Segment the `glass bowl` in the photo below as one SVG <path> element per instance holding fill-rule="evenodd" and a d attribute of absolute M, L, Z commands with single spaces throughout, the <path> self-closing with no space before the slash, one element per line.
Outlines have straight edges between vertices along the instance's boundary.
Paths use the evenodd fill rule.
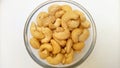
<path fill-rule="evenodd" d="M 96 27 L 93 19 L 89 12 L 81 5 L 80 4 L 75 2 L 71 0 L 50 0 L 48 1 L 47 1 L 39 5 L 32 11 L 27 20 L 25 24 L 24 31 L 24 42 L 27 50 L 29 54 L 34 61 L 41 66 L 45 67 L 46 68 L 53 68 L 57 67 L 61 68 L 72 67 L 72 68 L 79 65 L 85 61 L 88 56 L 89 56 L 93 49 L 95 45 L 96 39 Z M 73 62 L 71 64 L 67 64 L 63 65 L 62 64 L 56 65 L 52 65 L 48 63 L 44 60 L 39 57 L 38 52 L 38 51 L 32 48 L 29 42 L 30 38 L 32 37 L 30 31 L 30 25 L 32 21 L 35 21 L 37 16 L 39 12 L 43 11 L 47 11 L 49 6 L 53 4 L 60 4 L 58 5 L 66 4 L 70 5 L 73 9 L 81 10 L 85 15 L 88 20 L 90 21 L 91 27 L 89 28 L 90 34 L 89 38 L 87 39 L 85 43 L 85 47 L 82 49 L 80 53 L 75 54 L 75 56 Z"/>

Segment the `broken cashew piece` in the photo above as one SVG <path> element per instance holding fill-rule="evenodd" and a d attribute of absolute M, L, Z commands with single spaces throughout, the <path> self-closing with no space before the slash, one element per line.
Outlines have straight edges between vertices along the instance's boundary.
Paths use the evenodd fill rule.
<path fill-rule="evenodd" d="M 59 64 L 59 62 L 60 64 L 63 58 L 63 55 L 59 53 L 60 54 L 58 54 L 54 57 L 52 57 L 50 56 L 45 59 L 49 62 L 48 63 L 55 65 Z"/>
<path fill-rule="evenodd" d="M 82 32 L 83 31 L 79 28 L 77 28 L 73 30 L 71 34 L 72 39 L 74 43 L 77 43 L 79 41 L 79 37 Z"/>
<path fill-rule="evenodd" d="M 49 42 L 52 37 L 52 32 L 49 28 L 45 27 L 43 27 L 42 30 L 42 32 L 45 36 L 45 38 L 41 39 L 41 43 L 45 43 Z"/>
<path fill-rule="evenodd" d="M 70 51 L 72 48 L 73 43 L 72 39 L 68 39 L 66 45 L 66 52 L 69 53 L 70 53 Z"/>
<path fill-rule="evenodd" d="M 51 42 L 53 49 L 52 53 L 54 54 L 58 54 L 61 50 L 61 48 L 59 44 L 54 40 L 52 38 Z"/>
<path fill-rule="evenodd" d="M 53 34 L 55 38 L 56 37 L 58 39 L 63 40 L 67 39 L 68 37 L 69 39 L 70 33 L 69 29 L 66 29 L 62 32 L 56 32 Z"/>
<path fill-rule="evenodd" d="M 73 49 L 77 51 L 79 51 L 85 46 L 84 42 L 78 42 L 80 43 L 76 43 L 73 45 Z"/>
<path fill-rule="evenodd" d="M 50 53 L 53 49 L 52 45 L 48 43 L 45 43 L 40 46 L 40 51 L 42 51 L 46 49 L 46 51 L 47 49 Z"/>
<path fill-rule="evenodd" d="M 90 34 L 88 29 L 84 29 L 82 34 L 79 36 L 79 40 L 80 42 L 84 42 L 89 36 Z"/>
<path fill-rule="evenodd" d="M 33 38 L 30 39 L 30 43 L 33 48 L 38 49 L 39 49 L 40 45 L 40 43 L 37 39 L 33 37 Z"/>
<path fill-rule="evenodd" d="M 42 32 L 37 31 L 37 30 L 36 26 L 34 22 L 32 22 L 30 27 L 30 31 L 33 37 L 38 38 L 36 39 L 40 39 L 44 38 L 44 36 Z"/>
<path fill-rule="evenodd" d="M 49 56 L 49 52 L 46 50 L 42 50 L 44 51 L 39 51 L 39 56 L 43 59 L 47 58 Z"/>

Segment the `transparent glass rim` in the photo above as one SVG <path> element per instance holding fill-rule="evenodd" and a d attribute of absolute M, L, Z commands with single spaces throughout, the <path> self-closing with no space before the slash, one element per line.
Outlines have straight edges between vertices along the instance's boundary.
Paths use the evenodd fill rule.
<path fill-rule="evenodd" d="M 28 27 L 30 26 L 28 26 L 33 15 L 42 7 L 48 4 L 56 2 L 64 2 L 72 4 L 78 7 L 83 11 L 85 11 L 83 12 L 87 15 L 91 22 L 92 27 L 93 25 L 92 29 L 93 33 L 92 42 L 90 47 L 86 54 L 85 53 L 84 57 L 81 58 L 83 59 L 81 59 L 75 64 L 69 66 L 63 67 L 58 67 L 60 68 L 64 68 L 68 67 L 71 68 L 72 66 L 72 68 L 77 66 L 83 63 L 91 53 L 93 51 L 96 41 L 97 34 L 96 29 L 95 23 L 90 13 L 80 4 L 74 1 L 70 0 L 49 0 L 37 6 L 30 14 L 27 19 L 24 27 L 24 31 L 23 34 L 25 46 L 27 51 L 31 57 L 35 62 L 41 66 L 45 67 L 46 68 L 56 68 L 52 66 L 50 66 L 44 63 L 39 61 L 39 60 L 33 53 L 30 48 L 28 40 L 28 32 L 27 34 L 28 30 Z"/>

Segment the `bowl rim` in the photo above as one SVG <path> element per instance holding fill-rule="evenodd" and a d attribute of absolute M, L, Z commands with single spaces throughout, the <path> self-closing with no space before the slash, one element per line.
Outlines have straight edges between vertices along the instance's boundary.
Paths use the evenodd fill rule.
<path fill-rule="evenodd" d="M 71 68 L 72 66 L 72 68 L 77 66 L 81 64 L 86 60 L 93 50 L 96 42 L 97 33 L 96 30 L 96 26 L 94 21 L 90 13 L 80 4 L 74 1 L 70 0 L 50 0 L 43 2 L 43 3 L 38 5 L 30 14 L 27 19 L 25 23 L 24 29 L 23 32 L 24 30 L 23 34 L 24 42 L 26 49 L 28 53 L 35 62 L 41 66 L 45 67 L 46 68 L 55 68 L 59 66 L 53 67 L 55 66 L 50 66 L 46 64 L 42 63 L 44 62 L 39 62 L 38 58 L 33 54 L 31 49 L 30 48 L 27 35 L 28 33 L 27 34 L 28 28 L 30 26 L 28 26 L 32 17 L 39 9 L 48 4 L 56 2 L 64 2 L 72 4 L 78 7 L 79 8 L 87 15 L 91 22 L 91 24 L 93 27 L 92 28 L 93 32 L 93 36 L 92 39 L 93 37 L 90 48 L 89 49 L 85 55 L 83 56 L 85 57 L 83 57 L 76 63 L 72 65 L 64 67 L 65 66 L 58 67 L 60 68 L 64 68 L 68 67 Z"/>

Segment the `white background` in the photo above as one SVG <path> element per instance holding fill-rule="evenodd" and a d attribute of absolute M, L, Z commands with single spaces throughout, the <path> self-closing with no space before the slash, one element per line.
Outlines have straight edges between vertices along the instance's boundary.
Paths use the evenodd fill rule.
<path fill-rule="evenodd" d="M 95 47 L 93 51 L 86 61 L 81 64 L 78 68 L 116 68 L 120 68 L 120 0 L 75 0 L 75 1 L 80 3 L 90 12 L 94 19 L 96 24 L 97 30 L 97 39 Z M 38 5 L 47 0 L 0 0 L 0 68 L 42 68 L 31 59 L 26 50 L 23 39 L 23 30 L 25 22 L 28 16 L 33 9 Z"/>

